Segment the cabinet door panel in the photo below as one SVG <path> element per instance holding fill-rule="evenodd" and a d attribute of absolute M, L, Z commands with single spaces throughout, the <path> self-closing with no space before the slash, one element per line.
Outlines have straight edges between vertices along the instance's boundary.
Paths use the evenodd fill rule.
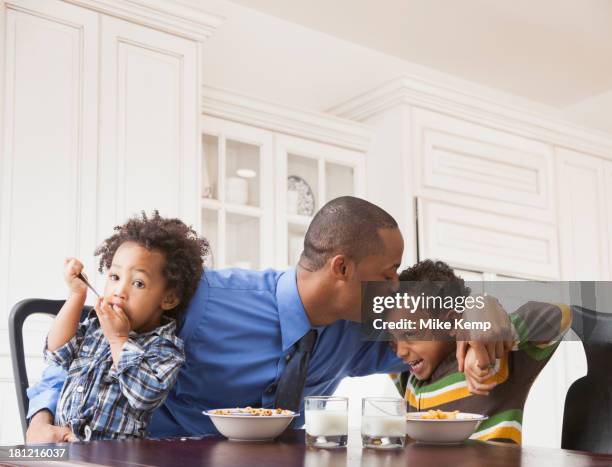
<path fill-rule="evenodd" d="M 93 236 L 95 197 L 97 82 L 96 54 L 97 14 L 60 2 L 33 2 L 25 1 L 6 9 L 7 36 L 6 87 L 4 148 L 2 152 L 0 258 L 1 328 L 5 325 L 10 306 L 22 298 L 35 296 L 52 297 L 65 295 L 61 271 L 64 256 L 88 254 L 93 250 Z"/>
<path fill-rule="evenodd" d="M 604 172 L 604 165 L 601 160 L 590 156 L 559 148 L 557 152 L 557 166 L 559 182 L 558 186 L 560 231 L 563 278 L 567 280 L 602 280 L 608 277 L 608 247 L 605 205 Z"/>
<path fill-rule="evenodd" d="M 194 226 L 198 218 L 198 154 L 197 45 L 190 41 L 112 18 L 103 17 L 101 39 L 101 142 L 99 235 L 102 239 L 115 224 L 123 222 L 126 218 L 143 210 L 148 212 L 157 208 L 163 216 L 178 216 Z"/>
<path fill-rule="evenodd" d="M 553 172 L 552 153 L 550 146 L 540 142 L 515 135 L 498 129 L 422 109 L 416 108 L 413 112 L 413 123 L 414 149 L 417 156 L 416 162 L 420 169 L 418 173 L 420 195 L 430 198 L 444 199 L 481 209 L 544 221 L 554 221 L 554 206 L 550 179 Z"/>
<path fill-rule="evenodd" d="M 530 278 L 558 278 L 557 244 L 555 228 L 550 225 L 515 219 L 429 200 L 419 199 L 418 212 L 419 238 L 419 255 L 421 259 L 441 259 L 450 263 L 461 269 L 492 271 L 510 276 Z"/>

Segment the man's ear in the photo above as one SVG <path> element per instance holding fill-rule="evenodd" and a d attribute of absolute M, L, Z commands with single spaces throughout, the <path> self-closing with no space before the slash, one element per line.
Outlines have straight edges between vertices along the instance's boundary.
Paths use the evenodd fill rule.
<path fill-rule="evenodd" d="M 177 292 L 173 290 L 167 293 L 162 301 L 161 306 L 162 310 L 166 311 L 170 310 L 174 308 L 180 303 L 180 299 L 178 297 L 176 293 Z"/>
<path fill-rule="evenodd" d="M 345 255 L 337 255 L 332 257 L 330 261 L 330 265 L 331 271 L 333 276 L 339 280 L 347 281 L 351 277 L 352 273 L 353 262 L 348 259 Z"/>

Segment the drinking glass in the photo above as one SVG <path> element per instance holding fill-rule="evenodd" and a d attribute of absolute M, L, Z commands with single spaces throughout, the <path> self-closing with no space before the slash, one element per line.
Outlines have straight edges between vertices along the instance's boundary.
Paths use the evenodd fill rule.
<path fill-rule="evenodd" d="M 326 448 L 346 447 L 348 436 L 348 398 L 344 397 L 328 396 L 310 396 L 305 398 L 305 418 L 306 444 L 310 446 Z"/>
<path fill-rule="evenodd" d="M 402 448 L 405 444 L 406 422 L 406 401 L 400 398 L 386 397 L 370 397 L 362 399 L 362 422 L 361 427 L 362 443 L 364 447 L 382 449 Z"/>

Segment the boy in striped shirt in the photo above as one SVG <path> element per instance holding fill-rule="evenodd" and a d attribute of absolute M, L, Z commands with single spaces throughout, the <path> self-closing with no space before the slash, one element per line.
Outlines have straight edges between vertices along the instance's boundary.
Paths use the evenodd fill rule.
<path fill-rule="evenodd" d="M 471 437 L 473 439 L 521 444 L 521 433 L 523 410 L 532 383 L 551 357 L 571 323 L 571 312 L 569 306 L 535 302 L 528 302 L 509 315 L 514 343 L 513 350 L 497 361 L 494 368 L 481 369 L 475 378 L 488 385 L 489 395 L 471 393 L 463 373 L 459 372 L 456 356 L 456 335 L 454 331 L 427 331 L 426 335 L 421 331 L 392 331 L 393 342 L 397 355 L 411 366 L 411 372 L 402 374 L 403 385 L 409 413 L 434 409 L 483 414 L 489 416 Z M 400 273 L 400 279 L 413 295 L 426 294 L 444 297 L 467 297 L 471 291 L 445 262 L 425 260 Z M 458 319 L 462 316 L 453 310 L 422 310 L 417 310 L 410 319 L 433 318 L 449 322 Z M 473 352 L 468 351 L 465 368 L 476 368 Z"/>

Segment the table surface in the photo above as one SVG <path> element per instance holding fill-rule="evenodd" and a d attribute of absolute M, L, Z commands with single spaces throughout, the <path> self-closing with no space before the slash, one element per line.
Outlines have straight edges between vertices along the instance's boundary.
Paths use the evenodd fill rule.
<path fill-rule="evenodd" d="M 612 454 L 598 454 L 549 448 L 525 447 L 471 441 L 455 446 L 434 446 L 415 443 L 410 443 L 403 449 L 389 451 L 362 449 L 359 432 L 350 432 L 348 448 L 334 449 L 323 449 L 309 448 L 304 445 L 304 430 L 287 431 L 275 442 L 258 443 L 229 441 L 220 437 L 206 437 L 199 439 L 146 440 L 122 441 L 105 441 L 40 446 L 69 447 L 70 461 L 62 461 L 61 465 L 103 465 L 117 467 L 132 465 L 144 466 L 176 466 L 185 467 L 204 466 L 223 467 L 246 466 L 269 466 L 332 467 L 360 465 L 371 467 L 417 466 L 421 467 L 440 466 L 465 467 L 470 466 L 496 467 L 519 466 L 523 467 L 562 466 L 566 467 L 583 466 L 612 466 Z M 0 465 L 19 466 L 29 465 L 40 467 L 60 465 L 49 462 L 0 462 Z M 8 452 L 7 447 L 0 447 L 0 454 Z"/>

